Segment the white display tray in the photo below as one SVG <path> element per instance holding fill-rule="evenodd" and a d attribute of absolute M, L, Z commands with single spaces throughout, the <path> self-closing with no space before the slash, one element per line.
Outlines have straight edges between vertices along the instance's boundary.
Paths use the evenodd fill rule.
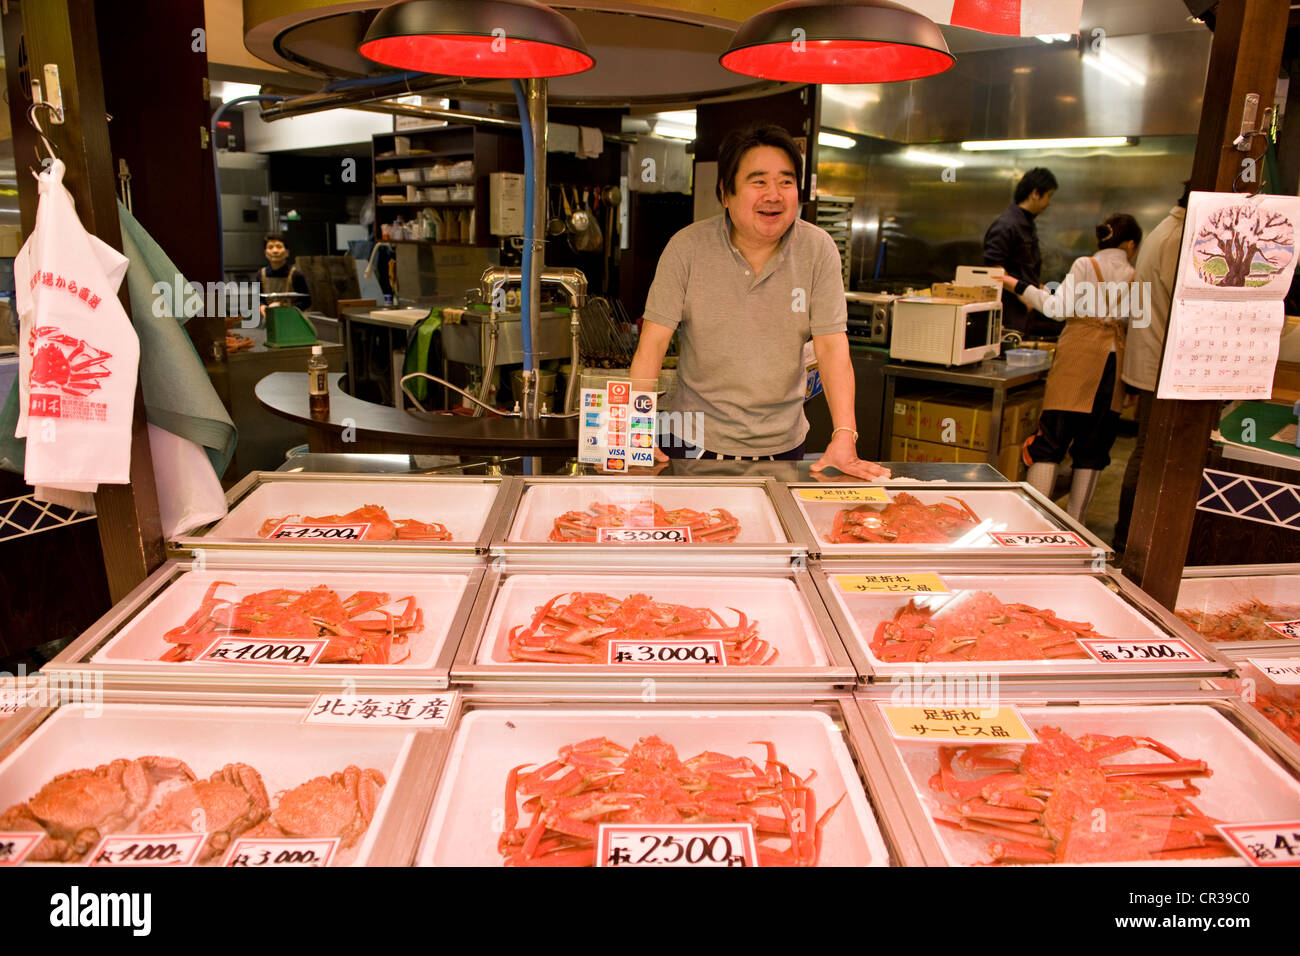
<path fill-rule="evenodd" d="M 163 639 L 163 633 L 184 623 L 199 607 L 211 584 L 223 580 L 235 585 L 218 588 L 216 597 L 237 602 L 247 595 L 273 589 L 304 590 L 324 584 L 344 599 L 359 591 L 387 592 L 394 603 L 385 606 L 391 613 L 400 614 L 405 604 L 398 600 L 412 595 L 423 614 L 423 630 L 410 632 L 406 644 L 394 644 L 392 653 L 397 658 L 409 651 L 409 657 L 401 663 L 363 665 L 384 670 L 432 667 L 448 637 L 448 628 L 455 615 L 469 580 L 468 574 L 432 574 L 324 571 L 308 572 L 223 569 L 183 573 L 89 660 L 98 663 L 151 663 L 181 675 L 188 669 L 214 666 L 195 662 L 170 663 L 159 661 L 161 655 L 176 645 Z M 273 667 L 255 664 L 224 663 L 220 666 L 265 676 L 268 672 L 285 673 L 306 670 L 347 671 L 358 667 L 354 664 L 316 664 L 306 668 Z"/>
<path fill-rule="evenodd" d="M 1214 775 L 1192 781 L 1202 792 L 1190 800 L 1207 816 L 1229 823 L 1294 820 L 1300 808 L 1300 783 L 1213 707 L 1193 704 L 1153 706 L 1132 705 L 1061 707 L 1019 706 L 1030 728 L 1056 727 L 1076 738 L 1086 733 L 1152 737 L 1186 758 L 1206 761 Z M 926 823 L 950 865 L 972 865 L 989 862 L 990 837 L 937 825 L 932 816 L 942 804 L 956 802 L 929 789 L 928 781 L 939 771 L 938 743 L 894 741 L 910 777 L 911 788 L 924 807 Z M 1234 857 L 1141 863 L 1156 866 L 1247 865 L 1242 858 Z M 1157 762 L 1165 759 L 1146 748 L 1106 760 L 1107 764 Z"/>
<path fill-rule="evenodd" d="M 92 769 L 116 759 L 157 756 L 182 759 L 199 779 L 205 779 L 228 763 L 244 762 L 258 770 L 274 808 L 278 792 L 294 788 L 313 778 L 342 771 L 350 765 L 382 772 L 387 784 L 365 835 L 356 845 L 337 854 L 334 865 L 365 865 L 390 805 L 395 782 L 406 761 L 414 735 L 411 731 L 303 725 L 301 710 L 281 708 L 104 704 L 101 714 L 82 705 L 66 705 L 51 715 L 0 763 L 0 807 L 7 808 L 30 799 L 56 775 L 78 769 Z M 141 814 L 154 807 L 165 792 L 161 787 Z"/>
<path fill-rule="evenodd" d="M 1300 573 L 1292 574 L 1215 576 L 1185 576 L 1182 580 L 1175 606 L 1178 611 L 1191 610 L 1200 612 L 1221 613 L 1253 599 L 1274 607 L 1281 606 L 1300 608 Z M 1244 652 L 1262 648 L 1294 648 L 1300 655 L 1300 641 L 1277 633 L 1269 640 L 1215 642 L 1206 635 L 1205 640 L 1216 643 L 1223 651 Z M 1196 572 L 1196 568 L 1188 568 L 1188 572 Z"/>
<path fill-rule="evenodd" d="M 771 643 L 780 653 L 770 667 L 825 667 L 828 662 L 815 625 L 793 581 L 773 578 L 706 577 L 630 574 L 537 574 L 515 573 L 507 577 L 497 593 L 476 658 L 476 664 L 523 664 L 543 671 L 575 665 L 513 661 L 508 650 L 510 629 L 518 625 L 529 625 L 537 610 L 557 595 L 573 592 L 599 592 L 621 599 L 636 594 L 646 594 L 659 602 L 714 609 L 730 627 L 739 619 L 731 609 L 742 611 L 751 622 L 759 622 L 759 637 Z M 766 667 L 746 668 L 762 672 Z"/>
<path fill-rule="evenodd" d="M 1154 669 L 1165 672 L 1219 670 L 1213 663 L 1098 661 L 1092 659 L 1048 660 L 983 660 L 916 663 L 884 662 L 870 649 L 878 624 L 889 620 L 912 599 L 939 609 L 966 592 L 985 591 L 1007 604 L 1021 603 L 1053 612 L 1057 618 L 1073 622 L 1090 623 L 1099 636 L 1144 642 L 1167 639 L 1171 636 L 1096 578 L 1086 574 L 992 574 L 940 573 L 950 593 L 920 594 L 866 593 L 844 592 L 837 579 L 854 576 L 847 572 L 826 574 L 827 592 L 846 618 L 851 634 L 876 677 L 887 678 L 936 670 L 959 673 L 995 673 L 1006 676 L 1040 676 L 1047 678 L 1085 673 L 1106 676 L 1151 673 Z"/>
<path fill-rule="evenodd" d="M 750 741 L 773 741 L 778 758 L 801 776 L 817 771 L 812 783 L 819 817 L 843 794 L 848 794 L 825 826 L 819 866 L 886 866 L 889 862 L 887 849 L 840 731 L 827 715 L 814 711 L 764 710 L 724 711 L 669 709 L 646 711 L 565 709 L 558 707 L 544 710 L 496 708 L 471 711 L 461 718 L 442 775 L 416 863 L 428 866 L 502 866 L 496 843 L 502 827 L 505 782 L 510 769 L 526 763 L 541 765 L 554 758 L 562 746 L 602 735 L 629 749 L 643 736 L 657 735 L 674 747 L 683 761 L 706 750 L 750 757 L 761 766 L 767 752 Z"/>
<path fill-rule="evenodd" d="M 407 481 L 389 478 L 372 480 L 342 480 L 326 477 L 305 480 L 264 480 L 234 506 L 230 513 L 202 536 L 205 545 L 223 541 L 255 541 L 274 546 L 283 543 L 259 537 L 258 532 L 268 519 L 295 515 L 307 516 L 343 515 L 370 503 L 385 508 L 391 521 L 411 519 L 444 525 L 453 537 L 450 542 L 365 540 L 364 545 L 430 546 L 473 545 L 481 535 L 500 487 L 495 483 L 431 479 Z M 311 545 L 347 548 L 355 543 L 312 540 Z"/>
<path fill-rule="evenodd" d="M 697 484 L 576 481 L 530 484 L 524 491 L 506 543 L 547 543 L 557 518 L 569 511 L 583 511 L 596 502 L 630 508 L 644 500 L 652 500 L 668 511 L 689 508 L 702 512 L 723 507 L 740 522 L 740 533 L 733 542 L 717 542 L 714 546 L 725 547 L 729 544 L 784 544 L 788 538 L 763 486 L 720 483 L 712 485 L 702 482 Z M 579 542 L 559 542 L 557 546 L 580 546 L 616 549 L 620 545 L 611 543 L 583 545 Z"/>

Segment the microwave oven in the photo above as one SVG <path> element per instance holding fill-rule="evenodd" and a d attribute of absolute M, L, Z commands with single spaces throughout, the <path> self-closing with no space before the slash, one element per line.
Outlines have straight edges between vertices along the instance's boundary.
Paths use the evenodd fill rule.
<path fill-rule="evenodd" d="M 1002 306 L 1000 301 L 968 302 L 949 298 L 903 297 L 894 301 L 890 342 L 890 358 L 953 365 L 970 364 L 997 357 L 1001 350 L 1002 326 Z"/>

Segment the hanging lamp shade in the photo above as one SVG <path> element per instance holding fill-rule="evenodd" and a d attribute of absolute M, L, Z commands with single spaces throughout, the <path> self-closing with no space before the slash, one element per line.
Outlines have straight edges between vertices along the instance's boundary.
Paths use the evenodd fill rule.
<path fill-rule="evenodd" d="M 759 78 L 789 82 L 855 84 L 911 80 L 944 72 L 955 62 L 937 25 L 921 14 L 888 0 L 789 0 L 754 15 L 737 30 L 728 49 L 720 58 L 721 65 L 730 71 Z"/>
<path fill-rule="evenodd" d="M 409 0 L 384 7 L 372 22 L 357 51 L 370 60 L 401 69 L 436 74 L 488 78 L 537 78 L 569 75 L 589 70 L 595 63 L 574 23 L 546 5 L 530 0 Z"/>

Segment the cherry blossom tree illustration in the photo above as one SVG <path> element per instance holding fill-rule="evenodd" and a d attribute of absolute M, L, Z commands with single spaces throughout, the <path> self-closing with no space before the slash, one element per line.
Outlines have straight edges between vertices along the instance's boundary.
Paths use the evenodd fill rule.
<path fill-rule="evenodd" d="M 1294 254 L 1294 226 L 1286 216 L 1278 212 L 1246 204 L 1219 208 L 1201 225 L 1197 233 L 1195 245 L 1196 265 L 1203 280 L 1219 287 L 1245 287 L 1256 262 L 1264 263 L 1270 273 L 1285 267 Z M 1209 261 L 1222 257 L 1227 270 L 1220 277 L 1207 268 Z"/>

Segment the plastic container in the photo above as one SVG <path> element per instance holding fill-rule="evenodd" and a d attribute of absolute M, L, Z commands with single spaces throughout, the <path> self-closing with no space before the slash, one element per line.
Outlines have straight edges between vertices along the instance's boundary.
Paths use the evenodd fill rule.
<path fill-rule="evenodd" d="M 1300 628 L 1269 628 L 1270 621 L 1280 625 L 1300 619 L 1300 565 L 1289 565 L 1290 573 L 1262 574 L 1199 574 L 1207 572 L 1232 569 L 1188 568 L 1195 576 L 1185 576 L 1181 583 L 1175 606 L 1180 617 L 1207 640 L 1232 653 L 1249 652 L 1256 649 L 1293 647 L 1300 655 L 1300 641 L 1288 632 L 1300 633 Z M 1222 640 L 1229 635 L 1250 638 L 1246 640 Z M 1273 614 L 1256 607 L 1256 603 L 1266 606 Z"/>
<path fill-rule="evenodd" d="M 553 708 L 543 710 L 503 707 L 474 710 L 461 718 L 443 771 L 416 863 L 428 866 L 502 866 L 496 843 L 501 830 L 504 783 L 511 768 L 527 763 L 542 764 L 554 758 L 560 747 L 602 735 L 629 749 L 642 737 L 658 734 L 684 761 L 706 750 L 749 757 L 762 765 L 766 750 L 750 741 L 773 741 L 778 758 L 800 777 L 816 770 L 811 786 L 820 816 L 843 794 L 847 796 L 825 825 L 819 866 L 883 866 L 889 863 L 888 852 L 840 729 L 824 712 L 753 708 L 726 710 L 662 708 L 652 710 Z"/>
<path fill-rule="evenodd" d="M 1005 359 L 1009 365 L 1030 366 L 1046 363 L 1051 359 L 1051 354 L 1043 350 L 1017 348 L 1004 351 Z"/>

